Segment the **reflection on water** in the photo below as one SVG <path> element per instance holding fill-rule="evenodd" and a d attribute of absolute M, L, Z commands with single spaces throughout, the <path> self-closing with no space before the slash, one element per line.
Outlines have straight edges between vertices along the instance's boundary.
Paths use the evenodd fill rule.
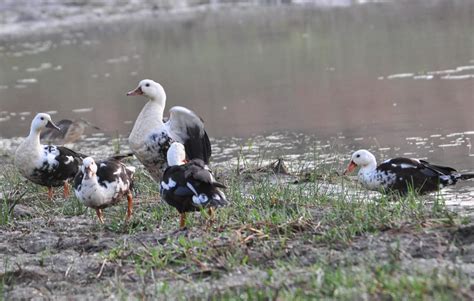
<path fill-rule="evenodd" d="M 105 136 L 90 136 L 94 139 L 127 135 L 145 100 L 124 96 L 141 78 L 151 78 L 163 83 L 168 95 L 168 106 L 183 105 L 191 108 L 204 118 L 210 135 L 228 144 L 217 144 L 214 160 L 225 160 L 235 155 L 234 146 L 243 141 L 225 137 L 248 137 L 276 131 L 285 131 L 285 137 L 256 136 L 253 140 L 262 140 L 260 152 L 276 152 L 288 156 L 301 156 L 315 145 L 330 156 L 331 149 L 324 150 L 325 145 L 341 145 L 342 152 L 362 148 L 372 148 L 380 159 L 397 155 L 420 157 L 452 165 L 460 169 L 474 169 L 470 140 L 473 134 L 474 38 L 472 31 L 474 3 L 470 1 L 433 1 L 427 0 L 322 7 L 308 6 L 255 6 L 182 12 L 177 14 L 157 13 L 148 19 L 122 21 L 60 33 L 0 41 L 0 137 L 26 136 L 33 113 L 40 111 L 51 112 L 54 120 L 84 118 L 105 130 Z"/>

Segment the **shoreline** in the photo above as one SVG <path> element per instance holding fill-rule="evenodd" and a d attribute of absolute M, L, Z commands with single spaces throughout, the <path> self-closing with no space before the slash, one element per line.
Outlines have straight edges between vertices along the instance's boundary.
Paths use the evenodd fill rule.
<path fill-rule="evenodd" d="M 23 1 L 7 0 L 0 4 L 0 41 L 13 39 L 38 34 L 53 34 L 75 29 L 103 24 L 111 23 L 122 20 L 136 20 L 162 14 L 174 18 L 204 11 L 210 11 L 227 7 L 236 8 L 242 8 L 260 6 L 265 7 L 288 6 L 309 6 L 315 8 L 321 8 L 344 7 L 374 3 L 387 2 L 392 0 L 315 0 L 311 1 L 299 0 L 289 0 L 285 1 L 277 0 L 262 1 L 258 0 L 183 0 L 179 1 L 163 0 L 158 1 L 146 0 L 130 0 L 126 2 L 118 0 L 107 1 L 103 0 L 94 1 L 78 0 L 71 3 L 66 3 L 56 0 L 49 1 L 41 0 Z"/>

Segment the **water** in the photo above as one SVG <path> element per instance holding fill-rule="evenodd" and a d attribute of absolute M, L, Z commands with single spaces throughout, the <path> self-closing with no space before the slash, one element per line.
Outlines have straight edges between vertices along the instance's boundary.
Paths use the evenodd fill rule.
<path fill-rule="evenodd" d="M 285 155 L 289 157 L 310 152 L 315 144 L 325 145 L 330 142 L 349 154 L 356 148 L 371 148 L 380 159 L 398 155 L 426 158 L 462 169 L 474 169 L 471 139 L 474 134 L 473 102 L 474 74 L 474 3 L 470 1 L 435 1 L 425 0 L 358 4 L 332 5 L 223 6 L 178 12 L 174 14 L 157 12 L 150 18 L 124 20 L 50 34 L 5 38 L 0 41 L 0 136 L 7 138 L 26 135 L 33 115 L 40 111 L 52 112 L 54 120 L 84 118 L 102 128 L 106 137 L 127 136 L 145 100 L 125 96 L 142 78 L 151 78 L 163 84 L 168 96 L 168 106 L 183 105 L 192 109 L 204 118 L 209 134 L 221 141 L 235 137 L 249 138 L 260 134 L 261 145 L 267 145 L 275 156 Z M 275 133 L 279 143 L 286 147 L 268 145 L 268 133 Z M 217 146 L 216 159 L 225 155 L 226 144 Z M 300 135 L 309 141 L 303 144 L 293 142 Z"/>

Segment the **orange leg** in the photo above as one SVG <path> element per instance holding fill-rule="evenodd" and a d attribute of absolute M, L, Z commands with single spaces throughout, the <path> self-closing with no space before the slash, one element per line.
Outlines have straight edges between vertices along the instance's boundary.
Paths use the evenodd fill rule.
<path fill-rule="evenodd" d="M 131 217 L 133 211 L 132 210 L 133 200 L 131 192 L 130 191 L 127 195 L 128 204 L 127 211 L 126 221 L 129 221 Z"/>
<path fill-rule="evenodd" d="M 211 221 L 213 221 L 215 216 L 215 209 L 213 207 L 209 207 L 208 210 L 208 214 Z"/>
<path fill-rule="evenodd" d="M 104 224 L 103 212 L 102 209 L 96 209 L 96 213 L 98 217 L 100 223 L 103 224 Z"/>
<path fill-rule="evenodd" d="M 52 200 L 53 196 L 53 189 L 52 187 L 48 187 L 48 200 Z"/>
<path fill-rule="evenodd" d="M 215 209 L 213 207 L 209 207 L 208 210 L 208 214 L 209 218 L 206 228 L 206 230 L 210 230 L 209 229 L 213 224 L 215 216 Z"/>
<path fill-rule="evenodd" d="M 180 213 L 180 229 L 184 229 L 186 226 L 186 213 L 184 212 L 182 213 Z"/>
<path fill-rule="evenodd" d="M 64 187 L 63 194 L 63 195 L 65 199 L 69 197 L 70 191 L 69 186 L 67 180 L 65 183 L 64 181 L 63 189 Z"/>

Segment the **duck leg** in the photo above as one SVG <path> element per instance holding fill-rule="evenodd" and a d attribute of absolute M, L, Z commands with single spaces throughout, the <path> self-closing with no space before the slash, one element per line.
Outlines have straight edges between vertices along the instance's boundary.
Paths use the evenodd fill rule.
<path fill-rule="evenodd" d="M 184 230 L 186 227 L 186 212 L 182 212 L 181 214 L 180 212 L 180 230 Z"/>
<path fill-rule="evenodd" d="M 129 221 L 131 217 L 133 211 L 132 210 L 133 200 L 131 192 L 130 191 L 127 195 L 128 206 L 127 207 L 127 212 L 126 221 Z"/>
<path fill-rule="evenodd" d="M 215 209 L 213 207 L 209 207 L 208 210 L 208 215 L 209 217 L 208 222 L 206 227 L 206 231 L 209 230 L 210 226 L 211 228 L 213 224 L 215 219 Z"/>
<path fill-rule="evenodd" d="M 100 223 L 103 224 L 104 224 L 103 212 L 102 209 L 96 209 L 96 213 L 98 217 Z"/>
<path fill-rule="evenodd" d="M 69 197 L 70 193 L 70 191 L 69 186 L 67 181 L 65 181 L 63 185 L 64 190 L 63 191 L 63 196 L 65 199 Z"/>
<path fill-rule="evenodd" d="M 52 187 L 48 187 L 48 200 L 52 200 L 53 196 L 53 189 Z"/>
<path fill-rule="evenodd" d="M 209 219 L 212 221 L 214 220 L 215 216 L 215 209 L 213 207 L 209 207 L 208 210 Z"/>

